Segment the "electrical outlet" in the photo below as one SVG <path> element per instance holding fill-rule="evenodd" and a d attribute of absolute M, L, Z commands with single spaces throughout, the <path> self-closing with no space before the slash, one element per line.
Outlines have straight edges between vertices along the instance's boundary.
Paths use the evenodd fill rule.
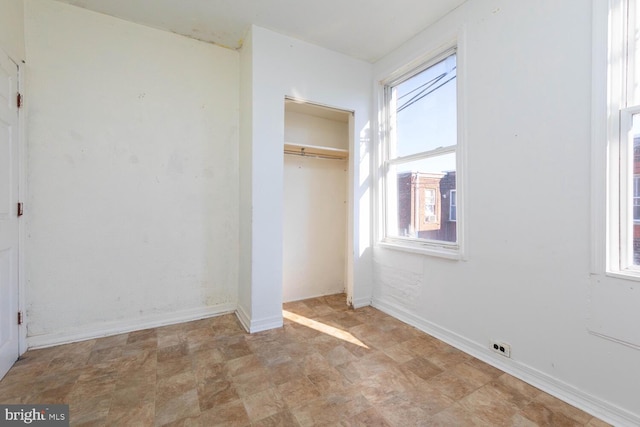
<path fill-rule="evenodd" d="M 510 358 L 511 354 L 511 350 L 510 345 L 507 344 L 502 342 L 493 341 L 491 344 L 491 349 L 495 352 L 504 356 Z"/>

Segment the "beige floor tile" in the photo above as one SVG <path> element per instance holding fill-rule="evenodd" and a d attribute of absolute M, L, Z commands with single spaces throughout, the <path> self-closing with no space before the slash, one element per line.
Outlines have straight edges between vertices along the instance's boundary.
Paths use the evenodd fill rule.
<path fill-rule="evenodd" d="M 298 423 L 303 427 L 321 425 L 327 425 L 339 422 L 340 419 L 339 414 L 334 411 L 333 405 L 322 398 L 318 398 L 291 409 L 291 412 L 295 417 Z"/>
<path fill-rule="evenodd" d="M 443 370 L 429 361 L 420 357 L 417 357 L 413 359 L 400 365 L 400 369 L 404 372 L 410 372 L 419 377 L 425 380 L 432 378 L 439 374 L 443 372 Z"/>
<path fill-rule="evenodd" d="M 372 404 L 364 397 L 358 388 L 354 386 L 355 387 L 348 388 L 332 393 L 325 395 L 325 399 L 331 404 L 335 412 L 339 414 L 342 419 L 348 419 L 353 417 L 372 408 Z"/>
<path fill-rule="evenodd" d="M 273 366 L 268 369 L 268 374 L 270 379 L 273 384 L 278 385 L 286 383 L 290 381 L 304 377 L 303 369 L 298 362 L 293 360 L 280 364 Z"/>
<path fill-rule="evenodd" d="M 307 377 L 303 376 L 301 378 L 290 381 L 280 385 L 277 387 L 286 404 L 290 407 L 295 407 L 312 400 L 319 398 L 321 394 L 312 382 Z"/>
<path fill-rule="evenodd" d="M 591 420 L 592 416 L 546 393 L 540 393 L 535 399 L 535 401 L 557 414 L 561 414 L 581 424 L 586 424 Z"/>
<path fill-rule="evenodd" d="M 250 425 L 250 420 L 242 401 L 240 399 L 226 404 L 214 407 L 208 411 L 202 412 L 200 419 L 202 426 L 213 427 L 219 426 L 230 427 L 241 427 Z"/>
<path fill-rule="evenodd" d="M 375 408 L 371 408 L 352 417 L 345 419 L 341 421 L 340 425 L 346 427 L 391 427 Z"/>
<path fill-rule="evenodd" d="M 198 394 L 195 388 L 187 391 L 178 391 L 166 396 L 161 400 L 156 400 L 154 420 L 156 426 L 162 426 L 168 423 L 176 421 L 185 418 L 197 416 L 201 413 L 199 406 Z"/>
<path fill-rule="evenodd" d="M 472 413 L 466 410 L 460 404 L 453 404 L 453 405 L 431 417 L 426 420 L 425 425 L 432 427 L 446 427 L 457 426 L 480 427 L 489 427 L 490 425 L 484 422 Z"/>
<path fill-rule="evenodd" d="M 300 425 L 295 418 L 288 409 L 275 414 L 258 421 L 251 424 L 252 427 L 296 427 Z"/>
<path fill-rule="evenodd" d="M 484 386 L 459 401 L 460 405 L 467 411 L 472 413 L 481 420 L 495 426 L 504 426 L 509 425 L 510 421 L 519 410 L 517 406 L 510 402 L 504 399 L 504 395 L 493 388 L 489 386 Z"/>
<path fill-rule="evenodd" d="M 447 371 L 463 380 L 475 388 L 479 388 L 496 378 L 484 370 L 477 367 L 468 361 L 454 366 Z"/>
<path fill-rule="evenodd" d="M 445 371 L 429 379 L 426 381 L 441 393 L 454 400 L 460 400 L 474 391 L 479 388 L 464 380 L 454 373 L 449 371 Z"/>
<path fill-rule="evenodd" d="M 26 352 L 0 382 L 0 403 L 69 403 L 72 426 L 179 426 L 186 427 L 237 426 L 410 426 L 414 425 L 437 426 L 578 426 L 601 427 L 607 424 L 513 377 L 371 307 L 349 310 L 344 293 L 284 304 L 284 309 L 326 326 L 329 334 L 285 318 L 284 327 L 251 335 L 247 334 L 233 314 L 36 350 Z M 339 339 L 337 335 L 359 339 L 360 343 Z"/>
<path fill-rule="evenodd" d="M 246 374 L 236 376 L 232 378 L 232 380 L 238 393 L 242 397 L 246 397 L 263 391 L 273 386 L 268 370 L 264 368 L 253 371 Z"/>
<path fill-rule="evenodd" d="M 209 379 L 203 381 L 198 384 L 197 391 L 200 410 L 204 411 L 208 410 L 217 405 L 222 405 L 239 399 L 240 397 L 233 383 L 229 380 L 225 380 L 219 381 L 215 379 Z"/>
<path fill-rule="evenodd" d="M 429 415 L 420 405 L 414 405 L 412 401 L 407 400 L 402 396 L 397 396 L 382 402 L 376 406 L 376 410 L 393 426 L 399 427 L 408 426 L 416 426 L 428 419 Z"/>
<path fill-rule="evenodd" d="M 559 412 L 555 412 L 538 402 L 532 402 L 523 409 L 521 413 L 525 418 L 533 422 L 537 425 L 543 427 L 553 427 L 557 426 L 570 427 L 585 425 L 580 423 Z"/>
<path fill-rule="evenodd" d="M 286 406 L 282 396 L 276 388 L 270 388 L 243 398 L 243 402 L 248 415 L 252 422 L 259 421 L 283 411 Z"/>
<path fill-rule="evenodd" d="M 596 418 L 592 418 L 589 423 L 586 424 L 586 427 L 611 427 L 611 425 L 603 421 Z"/>
<path fill-rule="evenodd" d="M 191 372 L 193 368 L 192 363 L 192 358 L 189 356 L 179 357 L 173 358 L 157 361 L 156 366 L 157 378 L 168 378 L 182 373 Z"/>

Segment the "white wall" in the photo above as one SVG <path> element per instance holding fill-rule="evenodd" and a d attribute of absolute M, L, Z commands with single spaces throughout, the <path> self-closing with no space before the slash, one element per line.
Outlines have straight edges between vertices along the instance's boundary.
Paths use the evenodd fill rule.
<path fill-rule="evenodd" d="M 354 128 L 356 133 L 354 146 L 349 148 L 352 155 L 350 170 L 354 171 L 349 181 L 350 218 L 348 228 L 349 238 L 353 245 L 349 250 L 353 268 L 348 277 L 348 286 L 355 304 L 370 302 L 369 223 L 369 135 L 371 65 L 355 59 L 254 26 L 250 34 L 252 50 L 251 65 L 252 99 L 252 132 L 250 154 L 251 164 L 251 246 L 241 245 L 241 258 L 251 257 L 251 266 L 243 264 L 242 277 L 251 277 L 251 301 L 248 308 L 241 298 L 239 311 L 247 313 L 252 319 L 245 319 L 246 326 L 253 331 L 276 327 L 281 324 L 283 245 L 283 178 L 284 96 L 290 96 L 355 112 Z"/>
<path fill-rule="evenodd" d="M 345 292 L 347 196 L 348 160 L 340 160 L 284 155 L 283 230 L 283 302 Z M 285 142 L 307 145 L 320 145 L 336 148 L 347 148 L 349 140 L 348 123 L 285 110 Z"/>
<path fill-rule="evenodd" d="M 0 47 L 15 61 L 20 61 L 25 60 L 24 31 L 24 5 L 23 0 L 0 0 Z"/>
<path fill-rule="evenodd" d="M 589 287 L 590 208 L 591 2 L 546 0 L 528 4 L 504 0 L 471 0 L 375 65 L 374 82 L 456 36 L 460 38 L 459 67 L 460 82 L 465 88 L 463 108 L 466 117 L 467 177 L 466 213 L 468 233 L 466 261 L 453 261 L 376 247 L 374 255 L 374 305 L 422 328 L 545 389 L 621 425 L 640 424 L 640 351 L 589 334 L 586 318 Z M 502 340 L 512 345 L 511 361 L 488 351 L 490 339 Z"/>
<path fill-rule="evenodd" d="M 234 310 L 237 297 L 238 251 L 238 119 L 239 69 L 237 52 L 130 23 L 57 2 L 30 0 L 26 2 L 26 46 L 28 58 L 29 116 L 27 231 L 26 254 L 29 344 L 41 345 Z"/>

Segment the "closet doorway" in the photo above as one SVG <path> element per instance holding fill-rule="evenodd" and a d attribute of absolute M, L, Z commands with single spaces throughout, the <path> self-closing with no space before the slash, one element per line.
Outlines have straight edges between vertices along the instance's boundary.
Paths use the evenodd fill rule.
<path fill-rule="evenodd" d="M 285 102 L 283 222 L 283 302 L 288 302 L 346 292 L 347 278 L 349 151 L 351 112 L 286 98 Z"/>

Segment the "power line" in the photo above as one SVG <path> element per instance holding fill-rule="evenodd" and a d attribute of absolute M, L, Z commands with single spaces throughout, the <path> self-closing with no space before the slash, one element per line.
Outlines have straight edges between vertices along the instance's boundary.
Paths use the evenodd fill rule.
<path fill-rule="evenodd" d="M 398 113 L 417 102 L 445 85 L 456 78 L 456 75 L 453 76 L 440 85 L 436 87 L 428 92 L 421 95 L 419 94 L 415 96 L 411 99 L 401 106 L 397 108 L 397 113 Z"/>
<path fill-rule="evenodd" d="M 436 83 L 444 77 L 445 77 L 447 73 L 443 73 L 434 78 L 420 85 L 414 89 L 399 97 L 398 96 L 398 100 L 399 100 L 422 88 L 427 85 L 431 85 L 434 83 Z"/>

